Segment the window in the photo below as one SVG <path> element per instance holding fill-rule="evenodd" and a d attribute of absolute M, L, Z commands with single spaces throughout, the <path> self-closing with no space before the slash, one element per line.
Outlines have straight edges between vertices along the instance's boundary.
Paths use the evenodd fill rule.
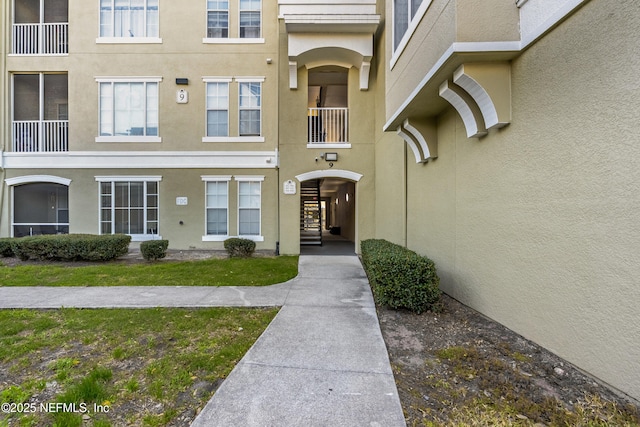
<path fill-rule="evenodd" d="M 228 226 L 228 183 L 231 177 L 203 177 L 206 187 L 206 236 L 202 240 L 222 240 L 215 237 L 227 237 L 229 233 Z"/>
<path fill-rule="evenodd" d="M 239 89 L 239 136 L 261 136 L 261 82 L 240 82 Z"/>
<path fill-rule="evenodd" d="M 100 38 L 157 38 L 159 35 L 159 13 L 158 0 L 100 0 Z"/>
<path fill-rule="evenodd" d="M 394 0 L 393 4 L 394 8 L 393 13 L 394 22 L 393 31 L 393 35 L 394 51 L 398 49 L 409 27 L 409 25 L 418 13 L 419 10 L 424 0 Z M 432 0 L 428 0 L 428 4 Z"/>
<path fill-rule="evenodd" d="M 264 178 L 248 177 L 235 177 L 238 182 L 238 232 L 239 236 L 260 236 L 261 232 L 261 182 Z"/>
<path fill-rule="evenodd" d="M 207 0 L 207 38 L 227 38 L 228 36 L 229 19 L 228 2 L 227 0 Z"/>
<path fill-rule="evenodd" d="M 264 43 L 262 36 L 262 0 L 238 0 L 230 3 L 233 5 L 231 10 L 229 0 L 206 0 L 207 20 L 206 35 L 203 39 L 203 43 Z"/>
<path fill-rule="evenodd" d="M 121 178 L 97 177 L 100 187 L 100 234 L 109 234 L 122 233 L 145 239 L 152 235 L 157 237 L 159 230 L 159 177 L 153 177 L 137 181 Z"/>
<path fill-rule="evenodd" d="M 209 82 L 206 84 L 207 96 L 206 102 L 207 114 L 207 128 L 206 137 L 223 137 L 228 136 L 229 100 L 229 82 Z"/>
<path fill-rule="evenodd" d="M 99 79 L 99 136 L 97 142 L 119 141 L 124 142 L 160 142 L 158 135 L 158 81 L 106 81 Z"/>
<path fill-rule="evenodd" d="M 240 0 L 240 29 L 239 34 L 240 38 L 259 38 L 261 35 L 261 0 Z"/>

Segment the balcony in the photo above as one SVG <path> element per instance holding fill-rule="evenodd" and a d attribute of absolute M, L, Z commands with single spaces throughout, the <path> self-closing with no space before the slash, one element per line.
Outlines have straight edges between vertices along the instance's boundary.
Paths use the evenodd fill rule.
<path fill-rule="evenodd" d="M 47 120 L 39 121 L 36 120 L 32 121 L 14 121 L 12 128 L 13 132 L 12 145 L 12 151 L 17 152 L 61 152 L 68 151 L 68 120 Z"/>
<path fill-rule="evenodd" d="M 308 144 L 348 144 L 348 108 L 308 108 Z"/>
<path fill-rule="evenodd" d="M 24 24 L 13 24 L 12 53 L 20 55 L 61 55 L 68 54 L 68 23 L 26 23 Z"/>
<path fill-rule="evenodd" d="M 17 55 L 68 55 L 68 0 L 13 0 L 14 7 L 12 33 L 11 53 Z"/>

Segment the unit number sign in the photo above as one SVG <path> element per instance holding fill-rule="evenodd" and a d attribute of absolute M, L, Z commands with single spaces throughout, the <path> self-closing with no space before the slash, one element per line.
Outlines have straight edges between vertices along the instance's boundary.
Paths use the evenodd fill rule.
<path fill-rule="evenodd" d="M 292 180 L 288 180 L 284 182 L 283 186 L 283 190 L 284 194 L 289 195 L 295 195 L 296 193 L 296 183 Z"/>
<path fill-rule="evenodd" d="M 178 89 L 176 93 L 176 102 L 180 104 L 184 104 L 188 103 L 188 92 L 184 89 Z"/>

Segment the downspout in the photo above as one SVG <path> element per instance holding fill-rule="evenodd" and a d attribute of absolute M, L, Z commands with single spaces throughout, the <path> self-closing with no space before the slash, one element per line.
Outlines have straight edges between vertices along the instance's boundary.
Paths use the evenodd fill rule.
<path fill-rule="evenodd" d="M 403 226 L 404 242 L 404 246 L 408 248 L 408 175 L 407 171 L 408 171 L 407 155 L 408 157 L 407 144 L 403 142 L 404 151 L 403 178 L 404 182 L 403 195 L 403 199 L 404 221 Z"/>

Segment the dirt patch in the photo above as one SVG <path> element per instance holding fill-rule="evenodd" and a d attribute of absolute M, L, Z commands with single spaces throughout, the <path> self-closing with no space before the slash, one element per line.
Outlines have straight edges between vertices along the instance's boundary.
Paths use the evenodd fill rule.
<path fill-rule="evenodd" d="M 482 415 L 469 415 L 479 410 L 497 411 L 502 422 L 491 425 L 578 425 L 580 419 L 595 419 L 593 426 L 640 425 L 638 407 L 632 402 L 608 389 L 560 358 L 444 294 L 439 313 L 428 312 L 418 315 L 405 311 L 397 311 L 378 307 L 378 314 L 383 335 L 387 345 L 402 404 L 408 425 L 443 425 L 453 423 L 484 425 L 488 420 Z M 585 411 L 598 412 L 594 415 L 583 415 Z M 593 405 L 607 408 L 595 411 Z M 609 420 L 598 420 L 605 417 Z"/>

